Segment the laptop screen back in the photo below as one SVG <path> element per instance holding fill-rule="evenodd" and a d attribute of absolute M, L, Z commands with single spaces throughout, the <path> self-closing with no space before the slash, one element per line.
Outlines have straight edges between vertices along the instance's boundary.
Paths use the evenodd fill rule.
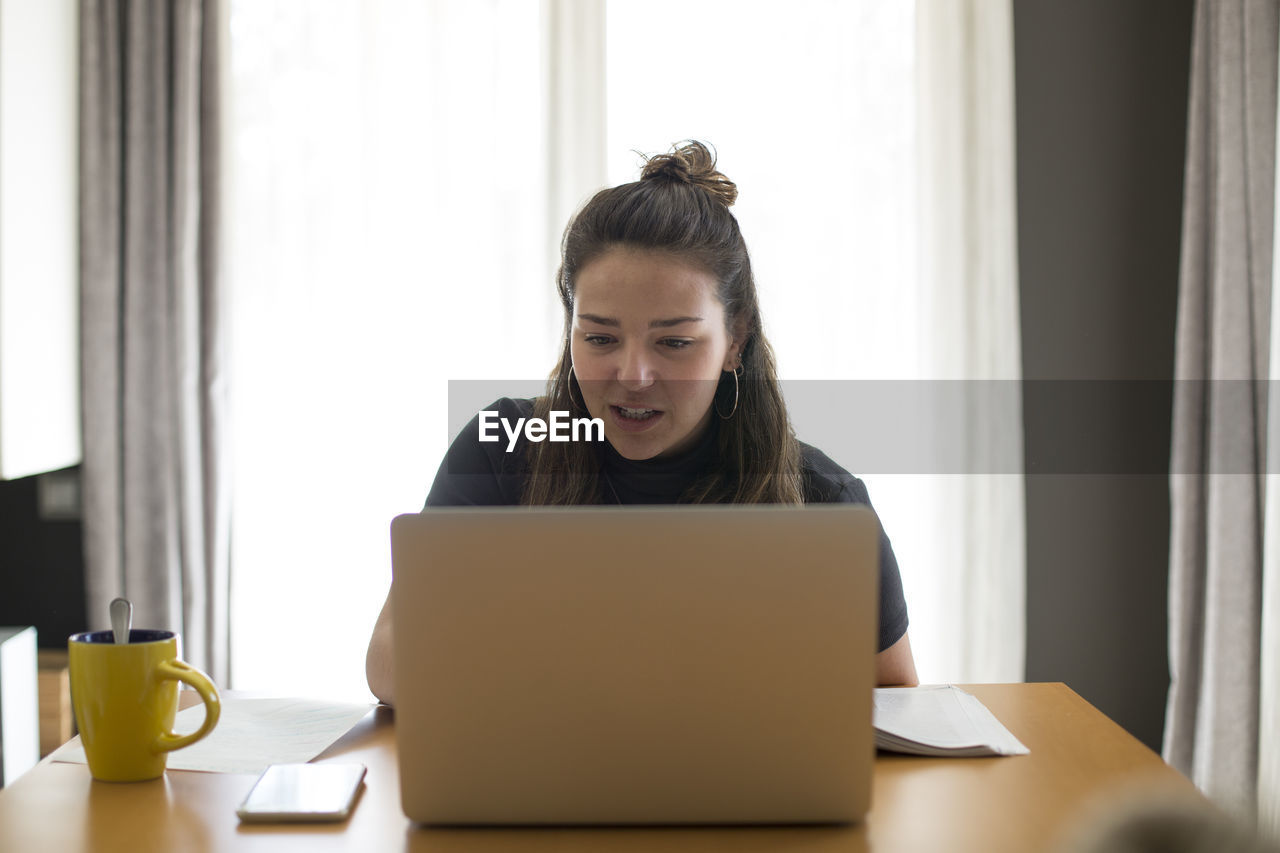
<path fill-rule="evenodd" d="M 397 518 L 392 524 L 394 678 L 403 808 L 410 819 L 435 824 L 717 823 L 840 822 L 860 819 L 868 807 L 873 748 L 871 718 L 877 610 L 878 521 L 865 507 L 815 506 L 434 509 Z"/>

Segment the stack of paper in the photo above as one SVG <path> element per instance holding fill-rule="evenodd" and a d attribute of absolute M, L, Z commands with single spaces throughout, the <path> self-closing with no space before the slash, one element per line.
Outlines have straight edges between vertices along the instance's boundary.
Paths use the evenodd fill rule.
<path fill-rule="evenodd" d="M 917 755 L 962 757 L 1028 754 L 1029 750 L 1008 731 L 977 698 L 954 686 L 942 685 L 913 688 L 879 688 L 874 690 L 873 718 L 877 747 L 884 750 Z"/>
<path fill-rule="evenodd" d="M 310 761 L 336 741 L 370 711 L 373 706 L 366 703 L 337 703 L 291 698 L 270 698 L 242 699 L 223 695 L 220 719 L 212 733 L 189 747 L 172 752 L 167 761 L 167 769 L 256 774 L 276 763 L 298 763 Z M 178 712 L 174 732 L 183 733 L 196 730 L 203 720 L 204 705 L 198 704 Z M 86 758 L 78 735 L 52 754 L 51 761 L 86 764 Z"/>

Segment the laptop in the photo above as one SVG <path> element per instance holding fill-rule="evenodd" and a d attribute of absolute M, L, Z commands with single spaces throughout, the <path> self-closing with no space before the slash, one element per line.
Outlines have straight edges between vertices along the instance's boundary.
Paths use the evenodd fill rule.
<path fill-rule="evenodd" d="M 395 710 L 403 810 L 410 819 L 424 824 L 751 824 L 852 822 L 868 811 L 874 753 L 871 712 L 878 606 L 878 520 L 868 508 L 849 505 L 775 506 L 448 508 L 401 516 L 392 522 Z"/>

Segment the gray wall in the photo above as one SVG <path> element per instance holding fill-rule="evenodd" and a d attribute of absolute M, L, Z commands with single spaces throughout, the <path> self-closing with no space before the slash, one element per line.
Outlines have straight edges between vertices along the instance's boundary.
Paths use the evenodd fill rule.
<path fill-rule="evenodd" d="M 1182 182 L 1193 0 L 1014 0 L 1019 259 L 1024 375 L 1028 383 L 1025 408 L 1027 480 L 1027 678 L 1036 681 L 1063 681 L 1146 743 L 1159 750 L 1167 685 L 1168 461 Z"/>

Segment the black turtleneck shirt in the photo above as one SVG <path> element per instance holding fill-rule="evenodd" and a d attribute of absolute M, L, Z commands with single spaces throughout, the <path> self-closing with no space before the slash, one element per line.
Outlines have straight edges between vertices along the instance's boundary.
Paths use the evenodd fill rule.
<path fill-rule="evenodd" d="M 507 452 L 509 438 L 499 425 L 497 442 L 479 441 L 479 414 L 456 437 L 443 460 L 426 501 L 426 507 L 519 505 L 526 478 L 525 457 L 527 442 L 522 433 L 511 452 Z M 623 458 L 607 441 L 601 443 L 600 473 L 603 504 L 677 504 L 687 488 L 716 463 L 714 424 L 696 445 L 674 457 L 639 461 Z M 850 503 L 871 506 L 865 485 L 815 447 L 800 443 L 804 503 Z M 880 571 L 879 650 L 887 649 L 906 633 L 908 622 L 899 569 L 889 540 L 882 528 L 880 540 Z M 514 426 L 518 419 L 531 417 L 533 400 L 503 398 L 486 408 Z"/>

